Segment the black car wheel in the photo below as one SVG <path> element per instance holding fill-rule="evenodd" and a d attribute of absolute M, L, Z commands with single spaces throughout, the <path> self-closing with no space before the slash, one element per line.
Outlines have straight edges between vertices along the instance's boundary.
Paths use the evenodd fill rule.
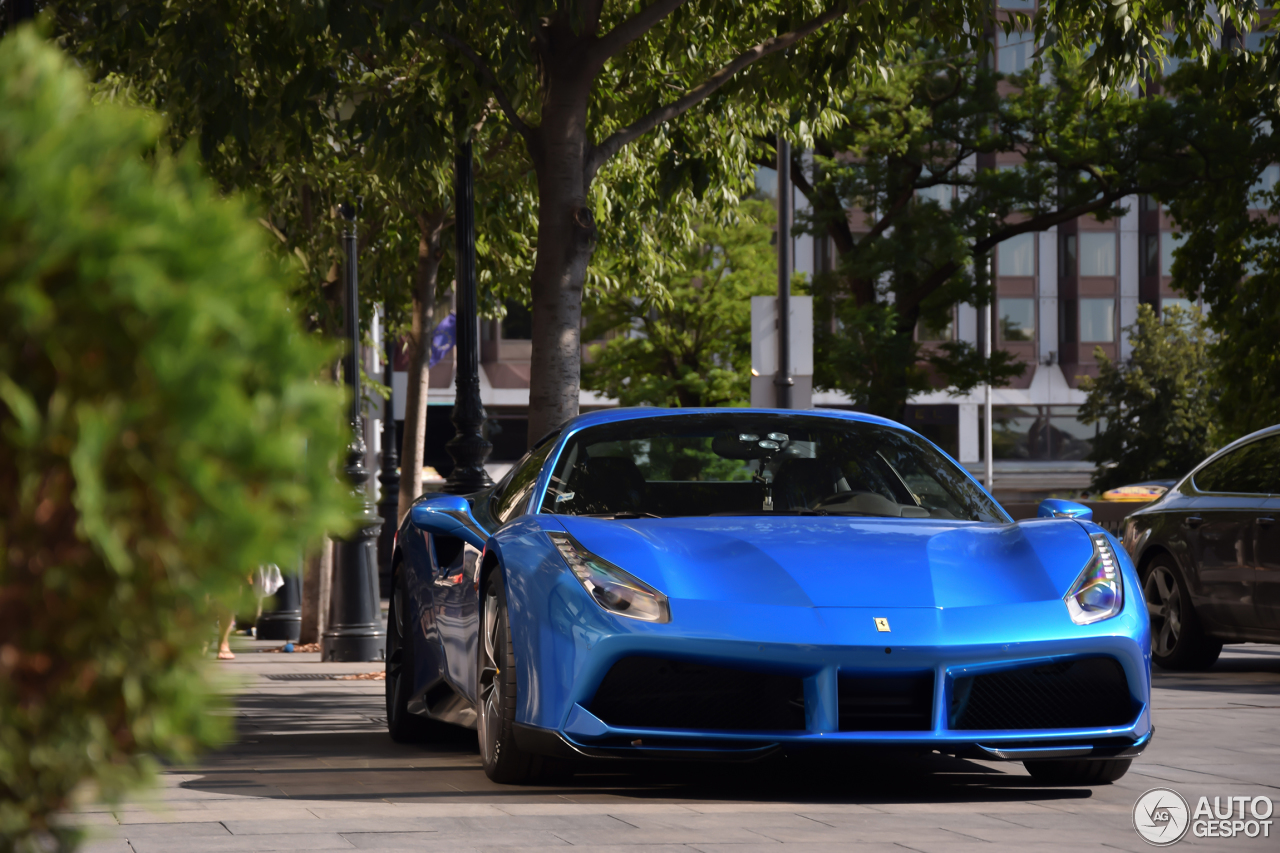
<path fill-rule="evenodd" d="M 389 609 L 386 636 L 385 692 L 388 730 L 392 739 L 400 744 L 434 740 L 444 733 L 445 724 L 411 713 L 407 707 L 412 695 L 415 659 L 413 642 L 407 637 L 408 598 L 404 578 L 405 569 L 401 568 L 396 574 Z"/>
<path fill-rule="evenodd" d="M 1215 662 L 1221 651 L 1222 643 L 1205 635 L 1192 605 L 1186 584 L 1172 557 L 1163 553 L 1152 559 L 1143 570 L 1143 591 L 1147 604 L 1151 625 L 1152 661 L 1166 670 L 1191 670 L 1207 668 Z"/>
<path fill-rule="evenodd" d="M 1113 782 L 1124 776 L 1132 763 L 1132 759 L 1103 759 L 1099 760 L 1029 760 L 1023 762 L 1025 767 L 1034 780 L 1042 784 L 1063 785 L 1069 786 L 1103 784 Z"/>
<path fill-rule="evenodd" d="M 514 727 L 517 693 L 516 663 L 510 634 L 505 589 L 501 572 L 493 571 L 486 582 L 480 610 L 480 645 L 477 656 L 478 664 L 477 691 L 478 701 L 478 736 L 484 771 L 492 781 L 509 784 L 549 783 L 562 780 L 571 775 L 571 768 L 565 763 L 521 750 L 515 742 Z"/>

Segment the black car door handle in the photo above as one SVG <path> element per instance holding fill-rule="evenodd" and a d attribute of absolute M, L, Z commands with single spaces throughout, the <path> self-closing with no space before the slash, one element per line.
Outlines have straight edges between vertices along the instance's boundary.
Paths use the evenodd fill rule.
<path fill-rule="evenodd" d="M 1265 528 L 1270 527 L 1275 523 L 1275 519 L 1272 517 L 1259 517 L 1257 520 L 1258 525 Z"/>
<path fill-rule="evenodd" d="M 1193 529 L 1198 527 L 1203 523 L 1203 519 L 1198 516 L 1190 516 L 1184 519 L 1184 525 Z"/>

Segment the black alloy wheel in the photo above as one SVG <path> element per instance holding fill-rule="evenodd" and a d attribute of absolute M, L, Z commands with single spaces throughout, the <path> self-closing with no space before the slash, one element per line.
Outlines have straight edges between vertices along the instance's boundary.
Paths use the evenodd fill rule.
<path fill-rule="evenodd" d="M 480 642 L 477 656 L 478 738 L 484 771 L 492 781 L 507 784 L 549 784 L 564 780 L 573 774 L 568 763 L 522 751 L 515 742 L 514 728 L 517 693 L 516 663 L 509 627 L 506 594 L 501 571 L 494 570 L 484 585 L 480 616 Z"/>
<path fill-rule="evenodd" d="M 407 707 L 412 694 L 415 663 L 414 648 L 411 639 L 407 641 L 406 620 L 408 613 L 408 598 L 404 575 L 407 570 L 399 565 L 395 571 L 386 635 L 385 691 L 388 731 L 392 739 L 399 743 L 411 743 L 435 740 L 441 735 L 445 724 L 411 713 Z"/>
<path fill-rule="evenodd" d="M 1222 642 L 1205 635 L 1191 601 L 1186 583 L 1172 556 L 1160 553 L 1148 563 L 1142 572 L 1143 589 L 1151 624 L 1151 649 L 1153 662 L 1167 670 L 1195 670 L 1208 668 L 1217 660 L 1222 648 Z"/>
<path fill-rule="evenodd" d="M 1114 782 L 1124 776 L 1132 763 L 1132 759 L 1102 759 L 1098 760 L 1028 760 L 1023 762 L 1028 772 L 1036 782 L 1053 785 L 1076 786 L 1103 784 Z"/>

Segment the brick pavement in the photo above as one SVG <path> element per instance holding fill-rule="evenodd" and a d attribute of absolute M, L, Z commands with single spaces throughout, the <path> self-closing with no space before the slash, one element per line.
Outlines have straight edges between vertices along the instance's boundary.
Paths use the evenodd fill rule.
<path fill-rule="evenodd" d="M 1035 787 L 1019 764 L 954 760 L 937 756 L 908 760 L 871 757 L 820 764 L 779 762 L 742 767 L 604 766 L 576 776 L 566 787 L 522 788 L 493 785 L 480 770 L 473 734 L 461 732 L 451 742 L 409 747 L 393 744 L 385 734 L 381 681 L 296 680 L 296 676 L 371 670 L 371 665 L 321 664 L 317 655 L 258 654 L 246 647 L 234 663 L 218 665 L 237 693 L 237 742 L 194 767 L 165 772 L 160 790 L 112 810 L 92 805 L 72 819 L 93 828 L 89 853 L 230 853 L 234 851 L 500 851 L 506 853 L 567 848 L 618 853 L 764 853 L 824 853 L 836 850 L 997 851 L 1150 850 L 1130 826 L 1133 803 L 1145 789 L 1171 786 L 1194 804 L 1198 796 L 1267 795 L 1280 802 L 1280 646 L 1230 646 L 1212 672 L 1176 675 L 1157 672 L 1153 702 L 1157 729 L 1154 744 L 1120 782 L 1091 788 Z M 1179 850 L 1280 850 L 1280 840 L 1196 839 L 1188 835 Z"/>

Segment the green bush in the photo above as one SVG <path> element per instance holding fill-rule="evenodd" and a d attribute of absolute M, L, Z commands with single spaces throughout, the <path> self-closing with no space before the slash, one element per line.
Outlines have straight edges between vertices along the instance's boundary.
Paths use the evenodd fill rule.
<path fill-rule="evenodd" d="M 84 77 L 28 27 L 6 36 L 0 50 L 0 560 L 0 850 L 72 848 L 75 836 L 51 820 L 81 792 L 112 799 L 150 777 L 155 757 L 180 760 L 223 737 L 202 649 L 214 634 L 214 608 L 235 598 L 249 572 L 259 563 L 295 564 L 299 550 L 326 530 L 345 530 L 355 510 L 333 470 L 345 442 L 340 391 L 315 380 L 333 352 L 304 333 L 286 295 L 289 272 L 273 259 L 244 202 L 223 199 L 192 158 L 157 154 L 158 121 L 136 110 L 90 104 Z"/>

